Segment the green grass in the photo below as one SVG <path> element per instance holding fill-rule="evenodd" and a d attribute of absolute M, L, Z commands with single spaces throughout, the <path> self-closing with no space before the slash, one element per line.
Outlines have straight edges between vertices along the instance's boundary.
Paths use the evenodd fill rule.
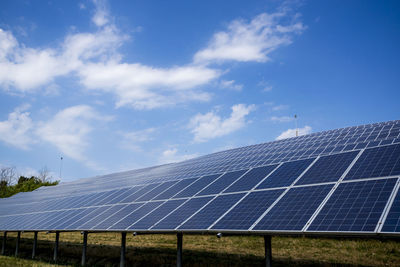
<path fill-rule="evenodd" d="M 341 239 L 272 237 L 272 246 L 273 262 L 274 266 L 400 266 L 400 242 L 393 240 Z M 264 247 L 263 238 L 259 236 L 229 236 L 219 239 L 212 235 L 183 235 L 183 266 L 262 266 L 264 258 Z M 127 234 L 127 262 L 129 266 L 174 266 L 176 262 L 176 235 L 140 235 L 135 237 Z M 33 233 L 22 233 L 19 258 L 9 257 L 14 254 L 15 246 L 15 233 L 8 233 L 6 257 L 0 257 L 0 266 L 51 266 L 55 234 L 39 233 L 37 257 L 34 261 L 30 260 L 33 238 Z M 120 249 L 120 233 L 90 233 L 88 239 L 87 263 L 91 266 L 118 266 Z M 81 261 L 82 237 L 79 233 L 60 233 L 59 259 L 57 263 L 69 266 L 79 266 Z"/>

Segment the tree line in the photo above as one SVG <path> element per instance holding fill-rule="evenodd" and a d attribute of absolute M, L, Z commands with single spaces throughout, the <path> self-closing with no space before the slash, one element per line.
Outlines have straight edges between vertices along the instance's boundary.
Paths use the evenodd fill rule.
<path fill-rule="evenodd" d="M 26 177 L 21 174 L 18 178 L 17 172 L 15 167 L 6 167 L 0 167 L 0 198 L 4 198 L 9 197 L 17 193 L 22 192 L 27 192 L 32 191 L 42 186 L 50 186 L 57 185 L 60 181 L 53 181 L 53 177 L 51 175 L 49 170 L 45 167 L 39 170 L 37 176 Z"/>

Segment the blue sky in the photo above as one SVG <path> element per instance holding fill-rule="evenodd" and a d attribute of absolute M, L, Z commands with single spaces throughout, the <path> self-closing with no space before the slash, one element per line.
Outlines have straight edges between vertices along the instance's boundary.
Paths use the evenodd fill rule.
<path fill-rule="evenodd" d="M 15 166 L 20 174 L 29 175 L 46 166 L 58 180 L 61 155 L 63 159 L 62 181 L 178 161 L 226 149 L 293 136 L 295 131 L 294 113 L 298 115 L 298 126 L 301 134 L 368 123 L 399 119 L 400 79 L 400 3 L 396 1 L 150 1 L 13 1 L 0 1 L 0 166 Z"/>

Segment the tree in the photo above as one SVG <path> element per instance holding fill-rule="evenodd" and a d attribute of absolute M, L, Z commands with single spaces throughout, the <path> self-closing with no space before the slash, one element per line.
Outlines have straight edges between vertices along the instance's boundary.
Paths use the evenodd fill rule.
<path fill-rule="evenodd" d="M 16 171 L 15 167 L 2 167 L 0 170 L 0 181 L 3 186 L 3 184 L 7 185 L 11 185 L 15 180 L 16 175 Z"/>
<path fill-rule="evenodd" d="M 48 168 L 46 167 L 48 166 L 46 166 L 42 167 L 38 172 L 39 172 L 38 178 L 42 181 L 41 182 L 45 183 L 51 181 L 53 177 L 52 177 Z"/>

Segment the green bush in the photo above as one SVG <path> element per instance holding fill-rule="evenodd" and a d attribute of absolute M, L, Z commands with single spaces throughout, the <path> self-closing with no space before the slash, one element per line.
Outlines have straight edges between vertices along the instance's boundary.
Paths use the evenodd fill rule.
<path fill-rule="evenodd" d="M 40 187 L 43 186 L 52 186 L 56 185 L 60 182 L 59 181 L 51 182 L 43 182 L 38 178 L 34 176 L 30 177 L 30 178 L 22 176 L 20 176 L 19 180 L 18 178 L 18 183 L 14 185 L 8 185 L 6 181 L 0 184 L 0 198 L 4 198 L 9 197 L 20 192 L 29 192 L 35 190 Z"/>

